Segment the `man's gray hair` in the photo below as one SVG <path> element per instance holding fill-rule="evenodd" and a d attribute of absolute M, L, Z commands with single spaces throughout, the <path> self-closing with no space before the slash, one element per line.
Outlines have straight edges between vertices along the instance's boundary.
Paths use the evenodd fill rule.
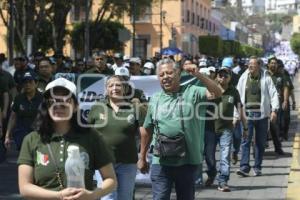
<path fill-rule="evenodd" d="M 256 56 L 251 56 L 249 60 L 256 60 L 258 65 L 261 66 L 263 65 L 263 63 L 262 59 Z"/>
<path fill-rule="evenodd" d="M 156 74 L 160 74 L 158 73 L 161 66 L 166 64 L 168 65 L 172 65 L 173 69 L 176 70 L 180 69 L 180 65 L 176 63 L 176 62 L 169 58 L 164 58 L 160 60 L 156 65 Z"/>

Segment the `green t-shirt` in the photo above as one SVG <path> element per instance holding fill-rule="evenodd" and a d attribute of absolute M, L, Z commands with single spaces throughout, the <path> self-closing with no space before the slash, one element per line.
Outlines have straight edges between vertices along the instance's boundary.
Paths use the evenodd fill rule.
<path fill-rule="evenodd" d="M 68 156 L 67 149 L 69 145 L 75 145 L 79 147 L 80 151 L 80 155 L 85 164 L 85 183 L 86 189 L 90 190 L 94 189 L 93 180 L 94 171 L 99 169 L 112 162 L 112 158 L 105 143 L 100 135 L 93 130 L 88 131 L 90 132 L 80 133 L 76 133 L 71 131 L 66 135 L 62 137 L 53 135 L 50 142 L 51 147 L 62 178 L 64 187 L 66 187 L 66 177 L 64 169 L 65 167 L 65 162 Z M 33 167 L 33 183 L 43 188 L 56 191 L 60 190 L 58 181 L 56 175 L 56 169 L 46 144 L 41 141 L 40 135 L 36 132 L 32 132 L 26 136 L 23 142 L 18 161 L 19 165 L 25 164 Z"/>
<path fill-rule="evenodd" d="M 271 77 L 276 88 L 278 93 L 280 102 L 284 101 L 283 100 L 284 90 L 285 87 L 288 87 L 288 81 L 284 75 L 279 73 L 273 73 L 275 74 L 271 74 Z"/>
<path fill-rule="evenodd" d="M 50 80 L 48 81 L 41 77 L 38 77 L 37 83 L 37 87 L 40 92 L 44 92 L 46 87 L 49 82 L 51 82 L 52 79 L 50 77 Z"/>
<path fill-rule="evenodd" d="M 150 100 L 147 113 L 144 124 L 144 128 L 154 128 L 154 120 L 156 109 L 156 103 L 159 102 L 158 106 L 157 119 L 159 126 L 160 132 L 168 136 L 173 136 L 178 134 L 182 129 L 180 121 L 179 100 L 179 95 L 183 96 L 183 115 L 186 119 L 184 121 L 185 133 L 185 137 L 187 148 L 186 156 L 183 158 L 160 158 L 153 155 L 152 163 L 170 166 L 178 166 L 188 164 L 198 165 L 202 162 L 204 146 L 204 134 L 205 118 L 206 106 L 202 104 L 206 99 L 206 88 L 192 85 L 181 86 L 180 92 L 169 94 L 163 91 L 156 94 Z M 156 134 L 154 135 L 152 143 L 154 143 L 156 139 Z M 156 129 L 153 130 L 156 133 Z"/>
<path fill-rule="evenodd" d="M 291 80 L 290 76 L 287 71 L 284 71 L 284 77 L 287 81 L 287 86 L 288 86 L 290 91 L 294 89 L 293 81 Z"/>
<path fill-rule="evenodd" d="M 220 98 L 220 101 L 216 102 L 218 103 L 218 112 L 219 116 L 215 121 L 215 132 L 219 134 L 223 132 L 225 130 L 233 130 L 233 125 L 232 123 L 233 119 L 234 107 L 237 107 L 240 102 L 241 104 L 241 101 L 239 93 L 236 88 L 232 87 L 234 86 L 229 86 L 225 92 L 224 92 Z"/>
<path fill-rule="evenodd" d="M 260 109 L 261 95 L 260 80 L 260 76 L 255 78 L 252 78 L 251 79 L 250 74 L 247 79 L 246 86 L 245 99 L 246 97 L 245 102 L 246 102 L 245 109 L 249 110 L 250 109 Z"/>
<path fill-rule="evenodd" d="M 115 112 L 107 101 L 96 103 L 91 109 L 88 118 L 88 123 L 95 124 L 95 129 L 101 133 L 105 141 L 111 149 L 113 155 L 116 163 L 136 163 L 138 159 L 137 147 L 135 138 L 138 132 L 138 127 L 142 126 L 144 120 L 144 116 L 140 109 L 136 109 L 131 103 L 127 103 L 127 105 L 120 106 L 119 111 Z"/>
<path fill-rule="evenodd" d="M 85 72 L 87 74 L 98 74 L 109 75 L 113 75 L 114 73 L 114 71 L 110 69 L 106 68 L 102 71 L 100 73 L 97 68 L 98 67 L 94 67 L 90 69 Z"/>

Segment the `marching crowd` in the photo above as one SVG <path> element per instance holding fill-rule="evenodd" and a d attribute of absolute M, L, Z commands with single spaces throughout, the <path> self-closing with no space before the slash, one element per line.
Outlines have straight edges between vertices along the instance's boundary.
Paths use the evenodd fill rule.
<path fill-rule="evenodd" d="M 19 168 L 19 186 L 21 195 L 29 199 L 98 199 L 129 200 L 134 199 L 135 178 L 138 170 L 144 173 L 150 172 L 153 200 L 169 200 L 172 188 L 174 184 L 178 200 L 195 199 L 195 184 L 202 184 L 208 188 L 216 181 L 219 191 L 230 192 L 230 166 L 239 162 L 240 168 L 236 173 L 243 177 L 249 176 L 252 167 L 254 176 L 263 176 L 262 165 L 264 152 L 268 144 L 268 137 L 273 140 L 275 153 L 280 156 L 285 154 L 280 143 L 289 138 L 290 110 L 296 108 L 292 79 L 297 72 L 297 68 L 287 71 L 283 61 L 273 56 L 265 60 L 254 56 L 247 58 L 226 57 L 221 59 L 204 56 L 199 57 L 185 56 L 178 62 L 171 56 L 158 56 L 145 60 L 135 57 L 129 58 L 119 53 L 109 56 L 100 51 L 94 51 L 91 60 L 84 62 L 80 60 L 73 61 L 60 53 L 48 58 L 40 51 L 29 57 L 15 57 L 13 66 L 8 65 L 4 55 L 0 53 L 0 136 L 2 136 L 0 152 L 0 162 L 5 159 L 5 152 L 11 148 L 13 142 L 19 152 L 18 164 Z M 61 74 L 73 74 L 75 78 L 83 74 L 102 74 L 107 76 L 105 87 L 105 98 L 94 104 L 89 112 L 87 123 L 90 128 L 82 127 L 79 122 L 80 118 L 75 80 L 68 80 L 59 76 Z M 79 148 L 81 158 L 85 164 L 85 188 L 67 188 L 64 167 L 67 156 L 67 146 L 76 144 Z M 162 90 L 154 94 L 150 99 L 146 98 L 143 91 L 135 88 L 130 83 L 130 76 L 147 76 L 156 74 Z M 205 160 L 207 168 L 207 180 L 202 180 L 202 164 Z M 218 144 L 220 150 L 219 167 L 216 166 L 216 148 Z M 250 166 L 250 158 L 251 146 L 253 146 L 254 166 Z"/>

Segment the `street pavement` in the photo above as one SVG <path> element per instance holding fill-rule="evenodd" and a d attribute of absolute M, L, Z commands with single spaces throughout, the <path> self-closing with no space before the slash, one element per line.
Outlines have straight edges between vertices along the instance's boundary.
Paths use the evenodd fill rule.
<path fill-rule="evenodd" d="M 290 129 L 290 137 L 289 141 L 285 141 L 282 143 L 283 149 L 287 154 L 284 156 L 277 156 L 274 152 L 272 141 L 269 141 L 269 148 L 267 148 L 265 153 L 262 173 L 264 174 L 260 177 L 254 177 L 252 173 L 249 174 L 252 176 L 245 178 L 240 178 L 235 173 L 238 169 L 239 163 L 232 166 L 230 180 L 228 183 L 232 191 L 227 193 L 218 191 L 216 181 L 213 186 L 208 188 L 197 186 L 196 191 L 196 199 L 215 200 L 244 200 L 248 199 L 281 200 L 286 199 L 288 180 L 292 158 L 292 150 L 295 132 L 296 133 L 300 131 L 299 121 L 297 112 L 293 111 L 292 113 Z M 17 168 L 16 164 L 17 154 L 16 152 L 9 152 L 7 160 L 3 163 L 0 164 L 0 200 L 17 200 L 22 199 L 19 194 L 17 180 Z M 148 200 L 152 199 L 151 190 L 151 184 L 136 184 L 135 199 L 138 200 Z M 295 80 L 295 93 L 298 106 L 300 103 L 300 88 L 298 80 Z M 176 199 L 176 196 L 173 190 L 171 200 Z M 251 155 L 251 164 L 253 164 L 253 158 Z M 204 172 L 204 181 L 206 180 L 206 176 Z"/>

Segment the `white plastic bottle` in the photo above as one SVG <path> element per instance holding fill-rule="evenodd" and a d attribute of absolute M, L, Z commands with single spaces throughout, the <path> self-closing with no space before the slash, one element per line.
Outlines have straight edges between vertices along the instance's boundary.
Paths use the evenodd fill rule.
<path fill-rule="evenodd" d="M 67 178 L 67 187 L 84 188 L 85 188 L 85 183 L 84 179 L 85 167 L 84 162 L 80 156 L 80 154 L 79 147 L 74 145 L 70 145 L 67 150 L 68 154 L 68 157 L 65 163 L 65 171 Z"/>

